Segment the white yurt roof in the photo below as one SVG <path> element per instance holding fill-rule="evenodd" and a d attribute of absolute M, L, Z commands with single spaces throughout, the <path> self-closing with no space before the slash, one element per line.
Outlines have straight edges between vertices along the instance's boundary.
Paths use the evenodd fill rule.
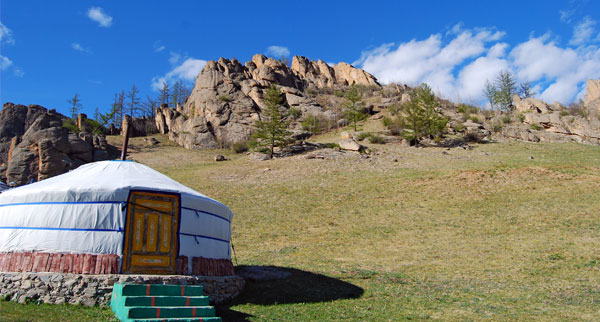
<path fill-rule="evenodd" d="M 15 251 L 44 251 L 122 254 L 122 245 L 127 201 L 131 190 L 170 192 L 181 195 L 180 254 L 191 256 L 201 256 L 209 258 L 229 258 L 230 225 L 233 215 L 225 205 L 175 181 L 147 166 L 131 161 L 101 161 L 83 165 L 67 173 L 38 182 L 5 191 L 0 196 L 0 252 Z"/>

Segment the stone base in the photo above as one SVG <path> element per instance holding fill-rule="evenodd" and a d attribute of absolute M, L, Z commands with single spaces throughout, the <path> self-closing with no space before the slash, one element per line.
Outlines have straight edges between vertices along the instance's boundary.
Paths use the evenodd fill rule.
<path fill-rule="evenodd" d="M 114 283 L 155 284 L 178 285 L 204 285 L 204 294 L 209 296 L 211 303 L 216 304 L 228 301 L 239 295 L 245 284 L 244 279 L 236 275 L 228 276 L 194 276 L 172 275 L 100 275 L 78 274 L 46 273 L 20 273 L 0 272 L 0 298 L 6 298 L 21 303 L 29 301 L 37 301 L 50 304 L 81 304 L 87 306 L 108 306 Z"/>

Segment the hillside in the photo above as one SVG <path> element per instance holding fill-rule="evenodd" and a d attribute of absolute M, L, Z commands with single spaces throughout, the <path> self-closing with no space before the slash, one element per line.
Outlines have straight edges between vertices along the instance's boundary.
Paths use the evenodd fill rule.
<path fill-rule="evenodd" d="M 596 251 L 600 245 L 596 233 L 597 215 L 600 211 L 600 147 L 570 143 L 507 143 L 475 144 L 463 149 L 403 147 L 397 144 L 378 145 L 364 142 L 373 152 L 368 156 L 350 154 L 331 159 L 309 159 L 304 155 L 258 162 L 226 150 L 185 150 L 168 141 L 165 136 L 156 136 L 161 143 L 148 148 L 141 138 L 134 139 L 131 158 L 149 165 L 185 184 L 227 204 L 234 211 L 233 240 L 238 265 L 273 265 L 293 273 L 290 279 L 267 282 L 250 282 L 244 294 L 228 306 L 219 307 L 219 314 L 233 320 L 244 317 L 260 320 L 326 320 L 349 319 L 360 320 L 419 319 L 568 320 L 575 319 L 594 320 L 600 318 L 597 312 L 600 259 Z M 332 134 L 315 138 L 318 142 L 334 142 L 339 135 Z M 216 153 L 223 153 L 231 161 L 215 162 L 213 158 Z M 371 129 L 381 126 L 374 122 L 365 126 Z"/>

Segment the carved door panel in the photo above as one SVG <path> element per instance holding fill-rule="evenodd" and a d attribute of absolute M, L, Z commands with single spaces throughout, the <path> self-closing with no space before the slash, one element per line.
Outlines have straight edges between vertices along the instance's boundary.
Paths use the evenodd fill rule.
<path fill-rule="evenodd" d="M 178 237 L 180 213 L 180 204 L 179 195 L 174 194 L 138 191 L 132 191 L 129 198 L 125 234 L 125 242 L 123 254 L 123 273 L 168 274 L 175 274 L 176 261 L 178 249 Z"/>

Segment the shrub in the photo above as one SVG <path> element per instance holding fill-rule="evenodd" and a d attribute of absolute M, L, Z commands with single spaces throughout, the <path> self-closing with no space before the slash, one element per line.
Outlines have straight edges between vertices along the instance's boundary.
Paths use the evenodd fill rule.
<path fill-rule="evenodd" d="M 105 129 L 100 123 L 95 121 L 96 120 L 89 119 L 85 119 L 86 124 L 92 128 L 92 133 L 95 135 L 100 135 L 105 133 Z"/>
<path fill-rule="evenodd" d="M 301 123 L 303 130 L 308 131 L 314 134 L 317 134 L 322 132 L 326 124 L 326 120 L 317 116 L 313 114 L 310 114 L 306 116 L 306 117 Z"/>
<path fill-rule="evenodd" d="M 392 118 L 391 118 L 387 116 L 384 116 L 382 120 L 382 124 L 386 127 L 388 127 L 391 123 L 392 125 Z"/>
<path fill-rule="evenodd" d="M 248 143 L 247 141 L 239 141 L 241 142 L 236 142 L 231 145 L 231 150 L 238 154 L 246 152 L 249 148 Z"/>
<path fill-rule="evenodd" d="M 504 124 L 508 124 L 512 123 L 512 118 L 510 116 L 506 115 L 501 118 L 502 123 Z"/>
<path fill-rule="evenodd" d="M 452 129 L 457 132 L 460 132 L 464 131 L 465 127 L 464 124 L 463 124 L 459 122 L 456 122 L 452 124 Z"/>
<path fill-rule="evenodd" d="M 68 119 L 63 122 L 63 127 L 74 133 L 79 133 L 80 131 L 78 127 L 74 122 L 72 119 Z"/>
<path fill-rule="evenodd" d="M 560 116 L 568 116 L 569 114 L 570 113 L 566 110 L 561 110 L 560 112 Z"/>
<path fill-rule="evenodd" d="M 477 123 L 481 123 L 480 119 L 475 115 L 472 116 L 471 115 L 469 119 L 474 122 Z"/>
<path fill-rule="evenodd" d="M 535 123 L 533 123 L 530 125 L 531 129 L 538 131 L 542 129 L 542 128 L 539 124 Z"/>
<path fill-rule="evenodd" d="M 356 137 L 356 140 L 359 141 L 361 141 L 371 136 L 371 134 L 367 132 L 363 132 L 359 133 Z"/>
<path fill-rule="evenodd" d="M 230 98 L 226 95 L 224 94 L 219 96 L 219 100 L 225 103 L 229 102 L 230 100 Z"/>
<path fill-rule="evenodd" d="M 478 143 L 482 141 L 482 137 L 481 133 L 473 131 L 468 131 L 465 135 L 464 137 L 465 141 L 470 142 L 474 142 Z"/>
<path fill-rule="evenodd" d="M 458 113 L 469 113 L 467 114 L 475 113 L 479 113 L 479 108 L 476 107 L 471 105 L 465 104 L 460 104 L 458 107 Z"/>
<path fill-rule="evenodd" d="M 384 117 L 384 119 L 382 119 L 382 122 L 386 128 L 390 131 L 390 134 L 396 136 L 401 134 L 405 124 L 403 118 L 399 116 L 398 117 L 392 118 L 388 117 Z"/>
<path fill-rule="evenodd" d="M 292 107 L 291 107 L 288 112 L 290 116 L 294 119 L 298 119 L 300 117 L 301 113 L 301 112 L 298 108 Z"/>
<path fill-rule="evenodd" d="M 372 134 L 373 135 L 369 135 L 368 138 L 369 142 L 375 144 L 384 144 L 385 142 L 384 138 L 380 136 Z"/>
<path fill-rule="evenodd" d="M 518 116 L 519 119 L 521 123 L 523 123 L 525 119 L 525 115 L 523 113 L 519 113 Z"/>
<path fill-rule="evenodd" d="M 399 104 L 395 103 L 393 104 L 388 106 L 387 109 L 389 113 L 393 116 L 394 116 L 398 115 L 401 110 L 402 106 Z"/>
<path fill-rule="evenodd" d="M 502 123 L 500 122 L 494 122 L 496 123 L 492 123 L 492 128 L 493 132 L 499 132 L 502 128 Z M 506 124 L 505 122 L 504 124 Z"/>
<path fill-rule="evenodd" d="M 470 120 L 470 115 L 471 117 L 470 113 L 466 112 L 463 112 L 461 118 L 463 122 L 468 120 L 469 118 Z"/>

